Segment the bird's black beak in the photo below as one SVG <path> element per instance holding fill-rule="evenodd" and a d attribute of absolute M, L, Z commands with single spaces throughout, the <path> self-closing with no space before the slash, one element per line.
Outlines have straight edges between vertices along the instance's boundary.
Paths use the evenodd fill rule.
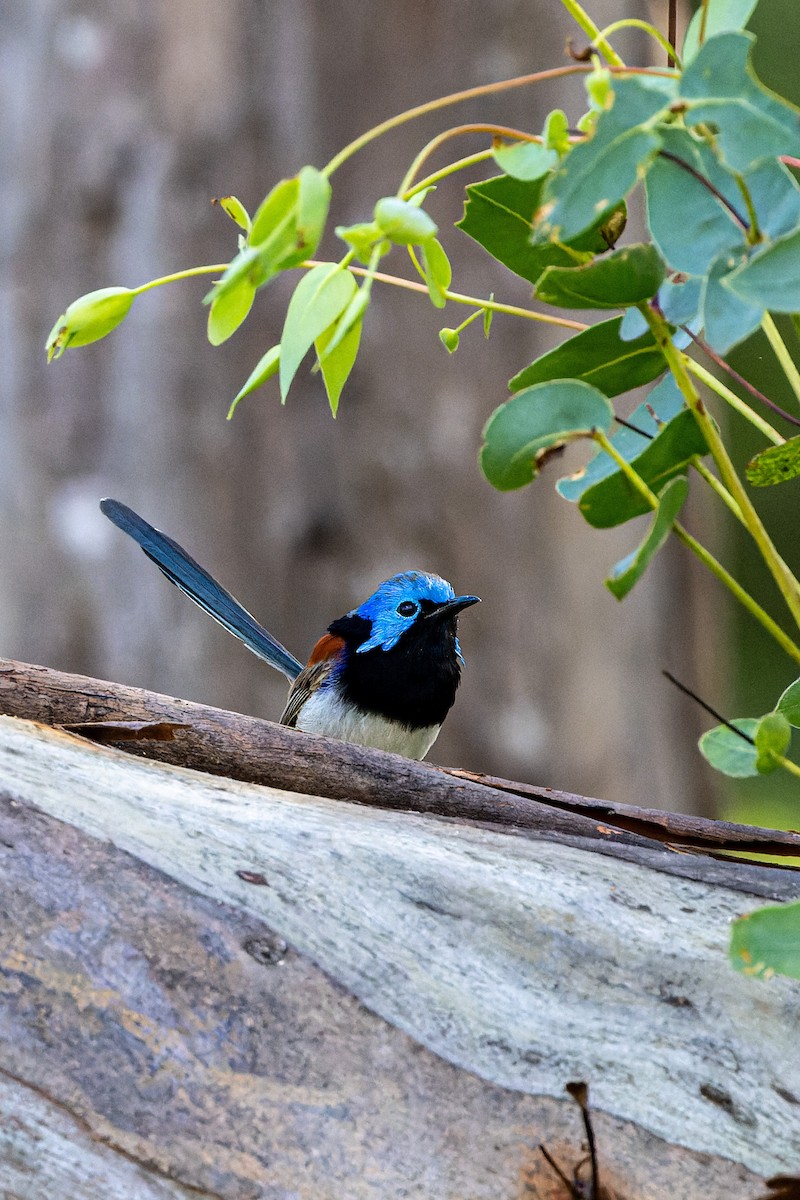
<path fill-rule="evenodd" d="M 457 616 L 463 609 L 480 602 L 480 598 L 472 595 L 464 595 L 453 599 L 440 605 L 432 611 L 426 615 L 426 619 L 430 619 L 441 620 Z"/>

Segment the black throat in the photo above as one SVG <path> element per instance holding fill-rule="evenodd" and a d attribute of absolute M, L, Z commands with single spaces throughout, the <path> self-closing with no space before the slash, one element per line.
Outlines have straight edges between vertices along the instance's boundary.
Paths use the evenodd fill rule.
<path fill-rule="evenodd" d="M 460 668 L 456 647 L 456 622 L 454 617 L 438 620 L 420 616 L 391 649 L 385 651 L 379 647 L 362 653 L 356 651 L 371 635 L 371 621 L 356 615 L 347 615 L 329 625 L 329 632 L 344 639 L 347 647 L 340 681 L 345 699 L 367 713 L 373 713 L 415 729 L 440 725 L 454 702 L 460 678 Z"/>

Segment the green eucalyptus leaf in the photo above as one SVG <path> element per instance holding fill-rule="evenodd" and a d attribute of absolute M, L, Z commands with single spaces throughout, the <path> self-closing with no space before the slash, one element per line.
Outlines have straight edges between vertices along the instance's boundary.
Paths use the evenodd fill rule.
<path fill-rule="evenodd" d="M 301 256 L 300 262 L 314 254 L 323 234 L 328 214 L 332 189 L 327 177 L 314 166 L 303 166 L 298 175 L 298 190 L 295 232 L 296 254 Z"/>
<path fill-rule="evenodd" d="M 781 974 L 800 980 L 800 901 L 786 904 L 765 907 L 744 915 L 733 922 L 730 950 L 730 961 L 737 970 L 747 975 L 767 979 L 774 974 Z"/>
<path fill-rule="evenodd" d="M 535 286 L 535 293 L 538 299 L 559 307 L 572 308 L 622 308 L 652 299 L 664 278 L 665 270 L 661 257 L 652 245 L 637 244 L 623 247 L 585 265 L 576 267 L 547 267 Z"/>
<path fill-rule="evenodd" d="M 763 318 L 764 307 L 744 300 L 729 287 L 730 275 L 735 274 L 739 257 L 724 255 L 713 263 L 705 281 L 702 303 L 702 319 L 705 330 L 705 339 L 714 350 L 723 355 L 734 346 L 741 342 L 759 327 Z"/>
<path fill-rule="evenodd" d="M 657 495 L 668 481 L 687 472 L 690 461 L 696 455 L 706 454 L 708 450 L 702 432 L 693 415 L 688 409 L 684 409 L 662 426 L 658 433 L 632 461 L 635 471 Z M 609 528 L 651 511 L 650 506 L 620 469 L 616 468 L 612 473 L 585 488 L 578 497 L 579 509 L 587 522 L 595 528 Z M 565 489 L 561 486 L 560 493 L 565 496 Z"/>
<path fill-rule="evenodd" d="M 800 225 L 800 187 L 789 169 L 776 158 L 758 161 L 750 171 L 743 172 L 742 179 L 750 194 L 761 235 L 773 241 L 796 231 Z"/>
<path fill-rule="evenodd" d="M 47 361 L 59 358 L 68 346 L 78 347 L 87 345 L 103 338 L 121 323 L 127 315 L 133 303 L 136 293 L 129 289 L 121 287 L 110 287 L 90 292 L 73 301 L 55 323 L 46 341 Z"/>
<path fill-rule="evenodd" d="M 666 320 L 675 327 L 692 322 L 699 312 L 702 301 L 704 279 L 698 275 L 665 280 L 659 290 L 657 298 L 660 309 Z"/>
<path fill-rule="evenodd" d="M 705 41 L 719 33 L 744 29 L 759 0 L 707 0 L 707 4 L 698 8 L 691 19 L 685 35 L 682 51 L 682 58 L 685 65 L 695 56 L 700 47 L 700 33 L 702 28 Z M 704 6 L 706 10 L 705 19 L 702 12 Z"/>
<path fill-rule="evenodd" d="M 645 316 L 637 307 L 630 307 L 623 314 L 619 328 L 619 337 L 624 342 L 632 342 L 649 331 L 649 326 Z"/>
<path fill-rule="evenodd" d="M 538 179 L 547 174 L 560 160 L 557 152 L 540 143 L 520 141 L 510 143 L 498 141 L 493 148 L 493 156 L 499 167 L 508 175 L 520 180 L 527 181 Z"/>
<path fill-rule="evenodd" d="M 251 221 L 248 213 L 243 204 L 235 196 L 229 195 L 219 199 L 218 203 L 223 210 L 245 233 L 249 233 L 251 226 Z"/>
<path fill-rule="evenodd" d="M 740 736 L 724 725 L 720 725 L 708 731 L 701 736 L 698 742 L 699 749 L 711 766 L 729 777 L 738 778 L 756 777 L 759 773 L 757 765 L 758 754 L 753 739 L 758 723 L 758 718 L 737 718 L 730 723 L 745 736 Z"/>
<path fill-rule="evenodd" d="M 605 582 L 607 587 L 618 600 L 622 600 L 639 580 L 670 534 L 673 524 L 688 494 L 688 480 L 681 476 L 671 480 L 662 491 L 648 532 L 636 551 L 615 565 L 611 575 Z"/>
<path fill-rule="evenodd" d="M 542 459 L 550 450 L 575 437 L 588 436 L 594 428 L 607 430 L 613 418 L 613 410 L 608 399 L 595 389 L 580 381 L 559 380 L 531 386 L 496 409 L 485 426 L 480 461 L 483 472 L 489 482 L 500 490 L 513 490 L 529 483 L 537 476 Z"/>
<path fill-rule="evenodd" d="M 770 446 L 752 458 L 746 467 L 746 476 L 749 483 L 754 486 L 768 486 L 788 481 L 800 475 L 800 436 L 796 436 L 779 445 Z"/>
<path fill-rule="evenodd" d="M 613 81 L 613 104 L 600 113 L 593 135 L 574 147 L 548 179 L 534 229 L 535 241 L 569 240 L 593 225 L 621 201 L 635 184 L 639 175 L 660 146 L 660 137 L 650 126 L 657 115 L 668 108 L 670 97 L 662 88 L 663 80 L 655 87 L 652 80 L 641 77 L 615 77 Z"/>
<path fill-rule="evenodd" d="M 256 289 L 250 280 L 245 277 L 239 281 L 236 287 L 228 289 L 213 300 L 209 309 L 207 328 L 208 341 L 213 345 L 219 345 L 226 341 L 238 328 L 246 318 L 252 306 Z"/>
<path fill-rule="evenodd" d="M 734 176 L 719 163 L 708 144 L 700 141 L 683 128 L 668 128 L 661 131 L 662 149 L 652 162 L 645 181 L 648 221 L 653 240 L 665 259 L 674 270 L 703 276 L 720 254 L 744 246 L 745 233 L 726 206 L 692 171 L 702 176 L 727 200 L 734 210 L 746 212 L 740 189 Z"/>
<path fill-rule="evenodd" d="M 775 707 L 776 711 L 780 712 L 792 726 L 800 727 L 800 678 L 790 684 L 781 695 Z"/>
<path fill-rule="evenodd" d="M 246 396 L 260 387 L 278 372 L 280 357 L 280 346 L 273 346 L 263 355 L 234 399 L 228 413 L 228 419 L 231 419 L 239 402 Z"/>
<path fill-rule="evenodd" d="M 636 408 L 627 419 L 627 426 L 621 426 L 610 440 L 616 451 L 628 462 L 636 460 L 668 422 L 685 409 L 685 401 L 670 373 L 649 393 L 645 401 Z M 572 475 L 563 477 L 556 483 L 556 490 L 563 498 L 576 503 L 586 491 L 595 484 L 619 471 L 617 462 L 602 449 L 585 466 Z"/>
<path fill-rule="evenodd" d="M 784 756 L 791 742 L 791 726 L 784 714 L 774 711 L 760 718 L 753 735 L 757 754 L 756 766 L 759 774 L 769 774 L 781 765 L 775 756 Z"/>
<path fill-rule="evenodd" d="M 272 188 L 257 210 L 253 218 L 249 238 L 249 246 L 259 248 L 267 246 L 276 251 L 274 257 L 278 258 L 280 246 L 289 251 L 294 243 L 294 233 L 299 192 L 299 181 L 297 177 L 282 180 Z"/>
<path fill-rule="evenodd" d="M 352 274 L 337 263 L 325 263 L 312 268 L 300 281 L 289 303 L 280 344 L 280 378 L 281 396 L 284 401 L 301 361 L 314 342 L 333 324 L 350 302 L 357 288 Z"/>
<path fill-rule="evenodd" d="M 790 313 L 800 310 L 800 229 L 773 242 L 727 275 L 724 285 L 727 294 L 754 308 Z"/>
<path fill-rule="evenodd" d="M 337 321 L 332 336 L 326 342 L 323 351 L 319 354 L 322 362 L 328 354 L 333 353 L 355 325 L 362 323 L 364 315 L 369 305 L 371 293 L 371 280 L 366 280 L 361 288 L 357 290 Z"/>
<path fill-rule="evenodd" d="M 341 318 L 321 334 L 315 341 L 315 345 L 332 416 L 336 418 L 341 392 L 355 362 L 359 348 L 362 326 L 361 318 L 350 324 L 340 338 L 336 326 L 344 323 L 345 313 Z"/>
<path fill-rule="evenodd" d="M 634 340 L 624 341 L 620 338 L 621 316 L 594 325 L 567 340 L 553 350 L 541 356 L 514 376 L 509 383 L 509 388 L 515 392 L 531 385 L 553 379 L 573 378 L 582 380 L 595 387 L 609 398 L 651 381 L 666 370 L 666 365 L 662 354 L 649 330 Z"/>
<path fill-rule="evenodd" d="M 571 148 L 569 137 L 569 122 L 564 110 L 556 109 L 549 113 L 546 119 L 543 132 L 543 142 L 548 149 L 553 150 L 561 157 L 568 153 Z"/>
<path fill-rule="evenodd" d="M 707 40 L 684 71 L 680 85 L 680 98 L 688 105 L 683 118 L 687 126 L 701 125 L 714 127 L 724 158 L 734 170 L 745 171 L 757 160 L 793 153 L 800 133 L 800 110 L 768 89 L 756 78 L 750 62 L 754 35 L 741 32 L 723 32 Z"/>
<path fill-rule="evenodd" d="M 375 243 L 382 239 L 382 234 L 375 221 L 358 223 L 351 226 L 336 226 L 335 231 L 336 235 L 354 249 L 359 260 L 365 263 L 369 262 Z"/>
<path fill-rule="evenodd" d="M 403 245 L 420 244 L 435 236 L 437 232 L 437 226 L 430 216 L 416 204 L 394 196 L 381 198 L 375 205 L 374 214 L 375 221 L 385 237 L 395 244 Z"/>
<path fill-rule="evenodd" d="M 269 269 L 263 265 L 262 249 L 245 245 L 230 262 L 223 274 L 204 297 L 203 303 L 211 304 L 229 292 L 235 291 L 248 284 L 257 289 L 269 276 Z"/>
<path fill-rule="evenodd" d="M 441 308 L 445 306 L 447 298 L 445 294 L 450 285 L 452 278 L 452 268 L 447 255 L 437 238 L 430 238 L 423 244 L 422 251 L 426 282 L 430 298 L 435 307 Z"/>
<path fill-rule="evenodd" d="M 622 205 L 610 219 L 605 216 L 583 235 L 572 242 L 569 250 L 558 244 L 531 245 L 531 227 L 534 214 L 540 205 L 544 183 L 542 179 L 526 182 L 502 175 L 468 187 L 464 215 L 457 227 L 485 248 L 493 257 L 522 278 L 535 283 L 547 266 L 575 266 L 575 251 L 589 262 L 595 254 L 605 252 L 620 233 L 625 221 L 625 209 Z"/>

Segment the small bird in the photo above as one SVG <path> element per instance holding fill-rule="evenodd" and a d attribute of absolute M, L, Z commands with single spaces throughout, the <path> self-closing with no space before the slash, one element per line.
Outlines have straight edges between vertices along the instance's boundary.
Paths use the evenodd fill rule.
<path fill-rule="evenodd" d="M 175 541 L 155 528 L 127 506 L 113 499 L 103 499 L 99 506 L 108 519 L 134 539 L 168 579 L 254 653 L 286 676 L 292 685 L 280 722 L 286 726 L 420 759 L 428 753 L 455 698 L 463 662 L 457 635 L 457 618 L 461 611 L 479 602 L 477 595 L 455 596 L 452 586 L 438 575 L 412 570 L 392 576 L 358 607 L 331 623 L 315 646 L 305 667 Z"/>

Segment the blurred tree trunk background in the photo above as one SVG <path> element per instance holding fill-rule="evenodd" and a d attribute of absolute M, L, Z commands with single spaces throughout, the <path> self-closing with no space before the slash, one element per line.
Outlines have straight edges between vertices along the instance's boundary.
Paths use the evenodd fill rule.
<path fill-rule="evenodd" d="M 489 489 L 475 466 L 481 427 L 506 394 L 506 380 L 556 338 L 532 324 L 496 317 L 488 343 L 474 324 L 449 358 L 436 332 L 463 319 L 394 289 L 376 287 L 359 362 L 332 422 L 319 381 L 305 370 L 282 409 L 273 384 L 243 401 L 232 423 L 224 421 L 229 403 L 264 350 L 278 340 L 288 292 L 283 279 L 260 293 L 248 324 L 218 350 L 205 341 L 204 278 L 147 294 L 111 338 L 45 367 L 44 340 L 57 315 L 79 294 L 233 256 L 236 229 L 209 199 L 234 192 L 252 211 L 273 182 L 309 162 L 322 166 L 341 146 L 379 120 L 442 93 L 562 63 L 566 36 L 582 39 L 555 0 L 404 0 L 375 4 L 313 0 L 29 0 L 0 2 L 0 186 L 3 190 L 3 365 L 0 390 L 0 650 L 2 654 L 278 718 L 286 685 L 183 599 L 97 511 L 100 496 L 116 495 L 183 543 L 301 658 L 326 626 L 396 570 L 417 566 L 436 571 L 485 601 L 461 622 L 466 671 L 459 700 L 432 755 L 435 760 L 623 801 L 708 812 L 714 783 L 693 749 L 700 719 L 660 676 L 664 666 L 713 697 L 722 595 L 697 574 L 681 548 L 671 548 L 622 607 L 601 584 L 611 565 L 634 545 L 631 529 L 598 535 L 552 489 L 559 465 L 536 488 L 504 496 Z M 561 104 L 574 122 L 583 110 L 583 84 L 575 79 L 467 105 L 407 126 L 358 155 L 335 177 L 333 224 L 365 219 L 377 197 L 394 191 L 415 150 L 444 125 L 484 118 L 536 130 L 549 109 Z M 461 183 L 450 181 L 428 204 L 458 269 L 454 288 L 525 305 L 531 293 L 519 279 L 491 276 L 481 252 L 450 226 L 461 216 Z M 590 6 L 600 24 L 623 14 L 619 4 L 607 0 Z M 633 42 L 622 49 L 641 60 L 649 48 Z M 450 142 L 453 159 L 479 145 Z M 623 15 L 649 15 L 633 0 Z M 322 251 L 339 256 L 332 232 Z"/>

